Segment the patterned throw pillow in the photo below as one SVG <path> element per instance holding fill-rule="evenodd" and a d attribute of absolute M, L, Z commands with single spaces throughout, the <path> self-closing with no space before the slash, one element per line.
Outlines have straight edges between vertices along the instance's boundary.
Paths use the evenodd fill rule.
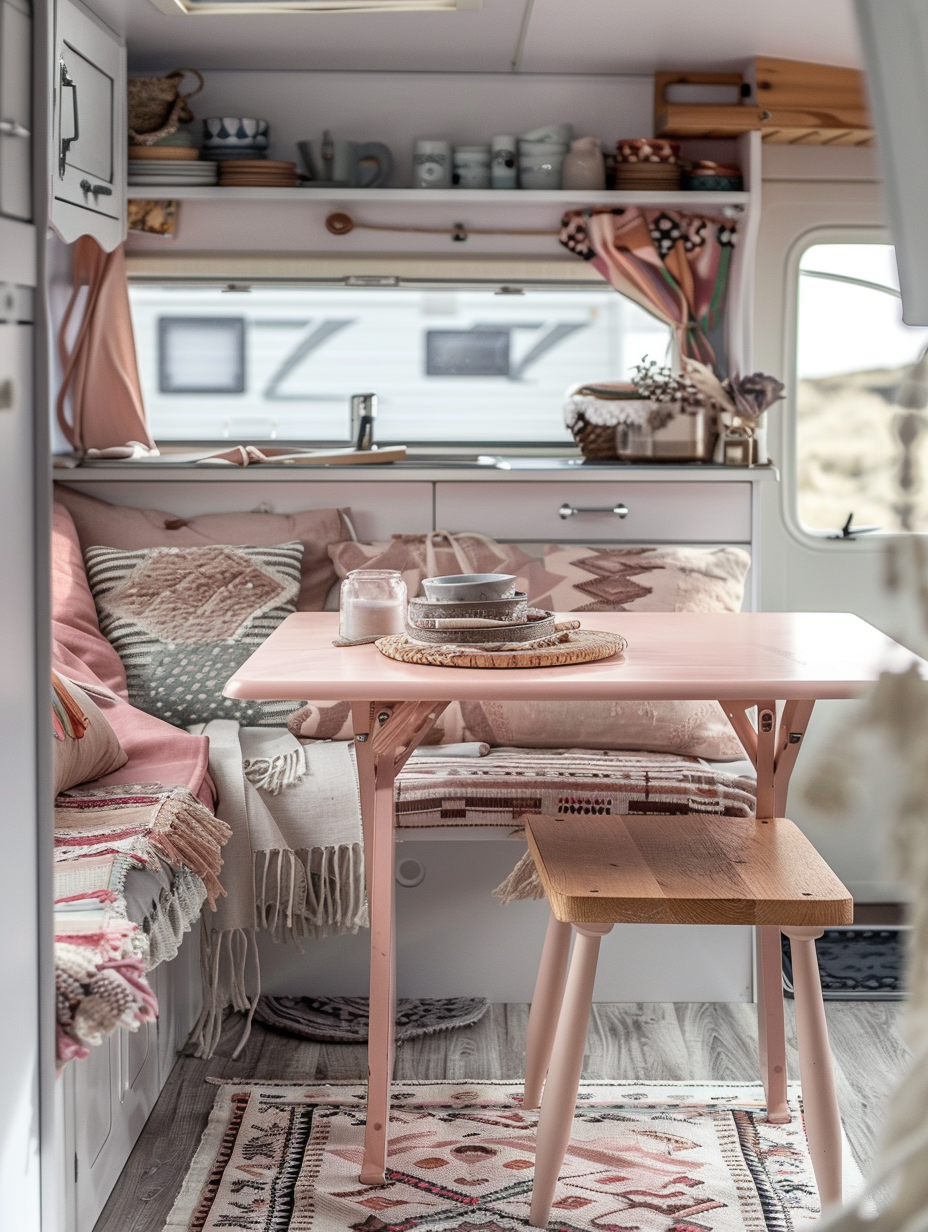
<path fill-rule="evenodd" d="M 469 572 L 500 572 L 517 575 L 517 589 L 526 591 L 530 604 L 553 611 L 740 611 L 751 555 L 737 547 L 708 548 L 683 546 L 621 547 L 545 544 L 540 557 L 528 554 L 516 544 L 504 544 L 475 533 L 449 534 L 441 530 L 430 535 L 394 535 L 390 541 L 366 543 L 348 541 L 330 545 L 328 551 L 340 580 L 352 569 L 397 569 L 403 574 L 410 597 L 418 594 L 423 576 Z"/>
<path fill-rule="evenodd" d="M 131 551 L 91 546 L 85 554 L 88 579 L 97 607 L 101 629 L 118 652 L 126 668 L 130 703 L 180 728 L 219 718 L 234 719 L 244 725 L 282 725 L 293 708 L 293 701 L 247 701 L 221 697 L 226 681 L 286 617 L 294 611 L 300 586 L 302 543 L 293 542 L 270 547 L 223 546 L 159 548 Z"/>

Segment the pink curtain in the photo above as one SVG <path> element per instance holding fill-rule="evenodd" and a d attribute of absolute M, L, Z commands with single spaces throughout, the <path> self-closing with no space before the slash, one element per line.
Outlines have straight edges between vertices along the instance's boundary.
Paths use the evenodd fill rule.
<path fill-rule="evenodd" d="M 90 236 L 78 238 L 73 250 L 73 289 L 59 330 L 58 345 L 63 377 L 56 405 L 57 418 L 63 433 L 76 452 L 82 454 L 91 449 L 106 449 L 138 442 L 151 449 L 155 445 L 148 431 L 139 378 L 128 295 L 124 246 L 106 254 Z M 82 287 L 88 287 L 82 318 L 72 345 L 67 340 Z M 71 408 L 70 420 L 65 410 L 69 399 Z"/>
<path fill-rule="evenodd" d="M 716 347 L 723 322 L 723 311 L 736 233 L 733 222 L 678 212 L 631 207 L 613 210 L 569 211 L 562 221 L 561 244 L 591 262 L 611 285 L 673 328 L 681 355 L 717 367 Z"/>

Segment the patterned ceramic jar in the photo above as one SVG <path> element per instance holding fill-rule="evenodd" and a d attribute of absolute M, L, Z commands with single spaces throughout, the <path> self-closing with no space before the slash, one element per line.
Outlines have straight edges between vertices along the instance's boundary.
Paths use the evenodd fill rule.
<path fill-rule="evenodd" d="M 414 183 L 416 188 L 431 189 L 452 188 L 452 148 L 449 142 L 440 140 L 420 139 L 415 142 L 414 151 Z"/>

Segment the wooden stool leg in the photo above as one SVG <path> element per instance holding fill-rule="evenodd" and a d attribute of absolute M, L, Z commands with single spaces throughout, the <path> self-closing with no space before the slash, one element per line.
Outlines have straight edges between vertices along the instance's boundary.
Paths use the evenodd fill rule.
<path fill-rule="evenodd" d="M 787 1100 L 787 1075 L 780 930 L 774 926 L 757 926 L 756 933 L 758 1042 L 761 1077 L 765 1088 L 768 1121 L 777 1124 L 790 1123 L 791 1115 Z"/>
<path fill-rule="evenodd" d="M 546 1227 L 560 1170 L 569 1143 L 583 1061 L 599 949 L 602 936 L 611 931 L 612 924 L 572 925 L 577 932 L 540 1111 L 536 1141 L 535 1171 L 529 1222 L 532 1227 Z"/>
<path fill-rule="evenodd" d="M 549 917 L 545 940 L 532 1000 L 526 1037 L 525 1084 L 523 1105 L 526 1110 L 539 1107 L 544 1082 L 550 1062 L 566 981 L 572 929 L 570 924 L 559 921 L 552 912 Z"/>
<path fill-rule="evenodd" d="M 823 928 L 784 927 L 782 931 L 790 938 L 800 1067 L 806 1130 L 815 1175 L 823 1208 L 840 1203 L 842 1195 L 842 1132 L 815 945 L 815 939 L 823 934 Z"/>

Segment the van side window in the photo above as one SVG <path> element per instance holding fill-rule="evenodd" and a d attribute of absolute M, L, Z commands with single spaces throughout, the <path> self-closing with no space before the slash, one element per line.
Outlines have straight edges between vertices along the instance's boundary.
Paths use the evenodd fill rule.
<path fill-rule="evenodd" d="M 562 419 L 566 388 L 581 382 L 629 380 L 630 370 L 646 356 L 663 364 L 669 355 L 670 328 L 607 285 L 387 287 L 287 285 L 156 285 L 130 282 L 130 296 L 143 393 L 150 427 L 157 441 L 343 443 L 350 437 L 350 396 L 362 389 L 378 393 L 378 442 L 508 443 L 573 443 Z"/>
<path fill-rule="evenodd" d="M 903 321 L 894 251 L 890 244 L 860 243 L 814 243 L 803 252 L 798 268 L 795 411 L 798 517 L 804 529 L 835 534 L 853 514 L 853 527 L 877 527 L 885 533 L 928 530 L 928 358 L 921 359 L 928 343 L 928 329 L 908 327 Z"/>

